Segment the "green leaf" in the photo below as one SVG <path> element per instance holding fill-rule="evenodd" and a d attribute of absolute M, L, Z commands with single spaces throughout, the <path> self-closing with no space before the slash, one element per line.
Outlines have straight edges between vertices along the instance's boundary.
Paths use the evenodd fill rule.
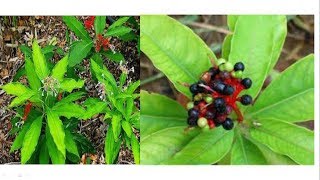
<path fill-rule="evenodd" d="M 81 118 L 85 112 L 83 108 L 80 106 L 74 103 L 67 103 L 63 104 L 60 104 L 56 105 L 51 109 L 59 116 L 63 116 L 68 118 L 69 120 L 72 117 Z"/>
<path fill-rule="evenodd" d="M 262 153 L 257 146 L 242 136 L 238 130 L 236 130 L 236 138 L 234 144 L 232 148 L 231 155 L 231 164 L 234 165 L 256 165 L 267 164 L 267 163 Z"/>
<path fill-rule="evenodd" d="M 105 57 L 115 62 L 119 63 L 123 60 L 125 60 L 123 55 L 119 52 L 114 52 L 110 50 L 107 51 L 102 53 Z"/>
<path fill-rule="evenodd" d="M 34 120 L 35 119 L 28 119 L 28 121 L 27 121 L 23 124 L 22 128 L 16 137 L 11 147 L 10 152 L 11 153 L 15 151 L 16 150 L 20 149 L 22 146 L 25 135 L 28 131 L 29 130 L 31 125 Z"/>
<path fill-rule="evenodd" d="M 42 164 L 49 164 L 50 158 L 46 140 L 45 136 L 41 144 L 39 154 L 39 163 Z"/>
<path fill-rule="evenodd" d="M 296 162 L 300 164 L 314 164 L 314 133 L 311 131 L 296 125 L 291 124 L 287 122 L 270 119 L 266 119 L 264 120 L 258 120 L 256 121 L 262 125 L 256 127 L 250 128 L 250 137 L 258 142 L 262 143 L 268 147 L 273 151 L 280 154 L 286 155 L 292 159 Z"/>
<path fill-rule="evenodd" d="M 136 81 L 129 85 L 126 91 L 125 92 L 129 94 L 133 94 L 140 85 L 140 80 L 139 80 L 137 81 Z"/>
<path fill-rule="evenodd" d="M 106 137 L 105 142 L 105 146 L 104 150 L 105 150 L 106 163 L 109 164 L 113 164 L 118 156 L 120 148 L 121 142 L 122 141 L 115 142 L 114 135 L 112 134 L 114 134 L 112 130 L 113 129 L 111 123 L 108 128 Z"/>
<path fill-rule="evenodd" d="M 132 134 L 131 138 L 131 142 L 132 150 L 134 158 L 135 164 L 140 164 L 140 145 L 135 135 L 136 134 Z"/>
<path fill-rule="evenodd" d="M 281 51 L 286 35 L 287 30 L 286 17 L 284 16 L 257 15 L 257 16 L 250 15 L 246 16 L 239 16 L 236 21 L 234 31 L 232 37 L 228 62 L 235 63 L 240 61 L 244 63 L 245 67 L 245 70 L 242 77 L 250 77 L 253 83 L 252 87 L 246 91 L 246 94 L 250 94 L 254 99 L 258 94 L 266 78 L 269 73 L 273 68 L 277 61 Z"/>
<path fill-rule="evenodd" d="M 10 83 L 9 83 L 3 86 L 1 86 L 1 90 L 2 89 L 8 94 L 16 96 L 21 96 L 27 93 L 30 93 L 31 91 L 31 90 L 21 83 L 19 82 L 12 82 Z"/>
<path fill-rule="evenodd" d="M 217 162 L 226 155 L 229 150 L 230 150 L 233 138 L 233 131 L 226 131 L 221 128 L 217 128 L 206 132 L 200 132 L 198 128 L 187 132 L 184 130 L 187 126 L 186 122 L 187 116 L 186 110 L 176 102 L 164 96 L 153 94 L 149 94 L 142 90 L 141 95 L 141 150 L 140 148 L 141 156 L 141 164 L 212 164 Z"/>
<path fill-rule="evenodd" d="M 34 120 L 31 125 L 29 129 L 26 133 L 23 142 L 21 152 L 21 163 L 24 164 L 29 160 L 35 150 L 38 143 L 39 138 L 41 133 L 42 121 L 42 116 L 40 116 Z"/>
<path fill-rule="evenodd" d="M 128 98 L 126 101 L 125 116 L 127 119 L 130 117 L 133 111 L 134 106 L 135 108 L 133 98 Z"/>
<path fill-rule="evenodd" d="M 81 98 L 85 95 L 85 92 L 76 92 L 72 93 L 67 96 L 63 98 L 58 102 L 57 101 L 56 106 L 60 105 L 61 104 L 69 103 L 77 100 Z"/>
<path fill-rule="evenodd" d="M 74 155 L 80 160 L 80 158 L 77 146 L 73 138 L 73 136 L 69 130 L 66 130 L 65 133 L 65 144 L 67 144 L 66 149 L 68 152 Z"/>
<path fill-rule="evenodd" d="M 107 29 L 110 30 L 116 27 L 123 25 L 130 17 L 121 17 L 113 23 L 113 24 Z"/>
<path fill-rule="evenodd" d="M 72 134 L 74 139 L 78 145 L 79 149 L 81 153 L 81 154 L 88 153 L 96 153 L 96 152 L 92 144 L 86 137 L 82 135 L 77 133 L 74 133 Z"/>
<path fill-rule="evenodd" d="M 314 119 L 314 55 L 309 55 L 288 68 L 279 76 L 274 80 L 271 83 L 261 94 L 258 99 L 255 103 L 253 107 L 249 109 L 247 114 L 248 118 L 253 119 L 269 119 L 267 118 L 278 119 L 283 121 L 294 122 L 298 122 L 310 120 Z"/>
<path fill-rule="evenodd" d="M 122 121 L 121 124 L 123 129 L 129 138 L 130 136 L 131 138 L 132 133 L 132 129 L 130 123 L 127 121 Z"/>
<path fill-rule="evenodd" d="M 41 81 L 49 75 L 48 65 L 47 67 L 47 62 L 41 50 L 41 49 L 36 40 L 33 43 L 32 49 L 33 51 L 33 61 L 35 69 L 35 71 L 38 76 Z"/>
<path fill-rule="evenodd" d="M 100 113 L 103 112 L 104 109 L 107 108 L 107 103 L 104 102 L 96 98 L 88 98 L 83 104 L 85 107 L 86 105 L 86 110 L 83 114 L 82 119 L 88 119 L 95 115 Z"/>
<path fill-rule="evenodd" d="M 216 57 L 207 45 L 190 29 L 172 18 L 165 16 L 152 16 L 148 15 L 140 17 L 141 21 L 141 49 L 149 58 L 154 63 L 155 67 L 164 73 L 179 91 L 188 96 L 191 97 L 189 89 L 181 84 L 179 83 L 194 83 L 198 81 L 200 76 L 204 71 L 208 70 L 211 65 L 209 57 L 216 59 Z"/>
<path fill-rule="evenodd" d="M 25 45 L 22 45 L 19 47 L 21 51 L 24 55 L 30 57 L 28 58 L 32 58 L 32 51 L 29 47 Z"/>
<path fill-rule="evenodd" d="M 60 88 L 64 91 L 66 91 L 70 93 L 75 89 L 82 88 L 84 84 L 84 80 L 79 80 L 77 81 L 73 79 L 67 78 L 66 77 L 63 81 L 63 82 L 60 83 Z"/>
<path fill-rule="evenodd" d="M 119 84 L 120 82 L 119 87 L 123 87 L 126 82 L 127 77 L 127 73 L 123 72 L 122 72 L 119 79 Z"/>
<path fill-rule="evenodd" d="M 18 81 L 19 81 L 19 80 L 22 76 L 26 75 L 26 71 L 24 66 L 21 66 L 14 76 L 12 81 L 15 81 L 13 82 Z M 25 58 L 26 60 L 26 57 Z"/>
<path fill-rule="evenodd" d="M 46 130 L 46 141 L 47 139 L 46 143 L 48 148 L 48 150 L 52 163 L 55 164 L 65 164 L 65 158 L 64 156 L 58 149 L 51 134 L 50 133 L 49 127 L 47 125 Z"/>
<path fill-rule="evenodd" d="M 233 31 L 235 30 L 236 23 L 239 17 L 239 15 L 228 15 L 227 18 L 227 23 L 230 30 Z"/>
<path fill-rule="evenodd" d="M 117 26 L 119 27 L 115 27 L 111 29 L 108 29 L 106 33 L 105 32 L 105 36 L 109 37 L 116 36 L 122 36 L 132 31 L 132 29 L 128 27 L 122 26 Z"/>
<path fill-rule="evenodd" d="M 57 147 L 57 149 L 61 152 L 64 157 L 66 157 L 66 153 L 65 138 L 65 133 L 63 127 L 62 121 L 60 120 L 58 115 L 53 111 L 51 109 L 47 109 L 47 123 L 54 142 Z"/>
<path fill-rule="evenodd" d="M 265 158 L 268 163 L 268 164 L 279 165 L 297 165 L 297 163 L 292 160 L 288 157 L 287 156 L 276 153 L 270 149 L 266 146 L 260 143 L 256 142 L 254 142 L 254 143 L 260 150 L 263 154 Z"/>
<path fill-rule="evenodd" d="M 96 33 L 96 35 L 101 34 L 102 34 L 104 29 L 106 25 L 106 16 L 95 16 L 94 24 L 94 28 Z"/>
<path fill-rule="evenodd" d="M 117 114 L 113 115 L 111 123 L 112 124 L 114 136 L 115 142 L 117 142 L 119 138 L 118 138 L 121 132 L 121 122 L 122 118 L 121 115 Z"/>
<path fill-rule="evenodd" d="M 68 55 L 66 56 L 57 63 L 54 67 L 52 71 L 51 76 L 60 81 L 63 81 L 64 74 L 67 72 L 68 60 Z"/>
<path fill-rule="evenodd" d="M 91 39 L 88 33 L 85 28 L 82 24 L 76 17 L 70 16 L 63 16 L 63 20 L 66 24 L 68 27 L 69 28 L 80 38 L 84 40 L 90 41 Z"/>
<path fill-rule="evenodd" d="M 135 128 L 140 130 L 140 112 L 136 112 L 132 115 L 131 116 L 129 120 L 129 121 L 133 126 Z"/>
<path fill-rule="evenodd" d="M 226 59 L 227 60 L 229 56 L 230 52 L 231 45 L 232 35 L 227 35 L 224 39 L 222 47 L 222 51 L 221 55 L 222 53 L 222 58 Z"/>
<path fill-rule="evenodd" d="M 25 68 L 28 81 L 29 84 L 31 88 L 32 89 L 36 91 L 40 91 L 39 90 L 41 86 L 41 84 L 40 80 L 37 75 L 35 71 L 35 68 L 31 60 L 27 57 L 25 57 Z"/>
<path fill-rule="evenodd" d="M 86 58 L 90 51 L 93 46 L 93 42 L 91 41 L 87 41 L 83 40 L 81 41 L 77 41 L 75 45 L 71 47 L 68 63 L 69 67 L 73 67 L 78 64 L 85 58 Z"/>
<path fill-rule="evenodd" d="M 28 91 L 27 93 L 17 97 L 13 99 L 13 100 L 10 104 L 9 106 L 10 108 L 21 105 L 22 104 L 29 99 L 34 95 L 35 95 L 35 92 L 33 91 Z"/>

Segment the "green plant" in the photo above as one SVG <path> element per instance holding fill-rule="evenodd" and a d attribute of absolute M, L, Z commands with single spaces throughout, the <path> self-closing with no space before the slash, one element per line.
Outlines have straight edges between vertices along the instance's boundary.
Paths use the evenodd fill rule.
<path fill-rule="evenodd" d="M 68 54 L 63 58 L 51 68 L 50 68 L 42 50 L 36 41 L 33 41 L 32 50 L 29 55 L 25 54 L 25 64 L 24 68 L 28 82 L 28 86 L 18 82 L 11 82 L 1 87 L 6 93 L 16 96 L 9 105 L 10 108 L 17 108 L 17 118 L 13 118 L 13 124 L 22 124 L 22 128 L 16 127 L 12 128 L 13 133 L 19 132 L 12 145 L 10 153 L 21 148 L 21 163 L 40 163 L 47 164 L 51 162 L 55 164 L 62 164 L 66 162 L 66 158 L 75 163 L 79 162 L 80 157 L 78 152 L 88 151 L 86 152 L 94 151 L 91 145 L 85 139 L 82 135 L 75 133 L 73 123 L 86 114 L 85 110 L 80 106 L 73 102 L 83 97 L 84 92 L 76 92 L 72 93 L 74 89 L 82 88 L 84 84 L 84 80 L 77 80 L 63 77 L 67 70 L 68 62 Z M 62 97 L 63 92 L 67 97 Z M 25 106 L 24 111 L 21 106 Z"/>
<path fill-rule="evenodd" d="M 139 94 L 134 93 L 139 86 L 141 81 L 137 81 L 126 85 L 127 73 L 125 69 L 121 75 L 118 84 L 112 74 L 103 65 L 102 69 L 92 58 L 91 60 L 91 67 L 93 71 L 99 82 L 103 84 L 105 96 L 104 103 L 107 107 L 104 111 L 105 111 L 105 116 L 104 118 L 109 124 L 105 141 L 105 155 L 106 163 L 113 164 L 117 158 L 119 153 L 121 143 L 123 142 L 127 147 L 132 149 L 134 158 L 136 164 L 140 164 L 140 148 L 139 141 L 136 136 L 134 132 L 140 129 L 140 112 L 134 103 L 134 100 L 139 97 Z"/>
<path fill-rule="evenodd" d="M 310 55 L 298 61 L 275 78 L 266 89 L 261 90 L 264 81 L 275 65 L 280 54 L 287 33 L 285 16 L 228 16 L 228 27 L 232 33 L 226 36 L 222 48 L 222 58 L 233 64 L 239 61 L 243 62 L 246 68 L 242 77 L 251 77 L 252 85 L 250 89 L 243 91 L 256 99 L 252 107 L 242 107 L 241 110 L 244 114 L 244 121 L 240 123 L 235 123 L 235 127 L 229 131 L 224 130 L 221 126 L 210 130 L 202 130 L 198 128 L 186 131 L 187 110 L 178 103 L 164 96 L 156 94 L 150 94 L 145 91 L 141 91 L 141 164 L 280 164 L 314 164 L 314 132 L 297 124 L 314 118 L 314 56 Z M 208 70 L 211 65 L 209 58 L 217 59 L 208 46 L 190 29 L 171 18 L 166 16 L 141 16 L 141 49 L 159 70 L 163 72 L 179 91 L 191 99 L 191 94 L 188 87 L 184 86 L 183 82 L 191 84 L 197 81 L 202 73 Z"/>
<path fill-rule="evenodd" d="M 117 20 L 110 25 L 106 30 L 106 16 L 98 16 L 94 17 L 92 16 L 87 19 L 84 26 L 76 17 L 68 16 L 64 16 L 63 20 L 71 31 L 80 39 L 72 43 L 71 46 L 69 58 L 69 66 L 73 67 L 81 62 L 85 58 L 91 59 L 89 58 L 96 56 L 101 57 L 102 55 L 111 60 L 116 62 L 120 62 L 124 60 L 123 55 L 119 52 L 115 52 L 114 47 L 110 42 L 110 37 L 116 37 L 121 39 L 125 41 L 131 41 L 133 40 L 138 41 L 139 37 L 133 32 L 133 29 L 125 25 L 126 21 L 136 23 L 134 17 L 122 17 Z M 90 34 L 90 33 L 93 27 L 95 31 L 93 39 Z M 101 67 L 103 62 L 97 62 Z"/>

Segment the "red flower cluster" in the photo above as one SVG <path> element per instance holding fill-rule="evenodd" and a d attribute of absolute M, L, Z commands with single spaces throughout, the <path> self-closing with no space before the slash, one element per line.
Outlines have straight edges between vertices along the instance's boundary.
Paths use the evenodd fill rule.
<path fill-rule="evenodd" d="M 187 106 L 188 110 L 188 124 L 191 126 L 198 126 L 202 128 L 206 127 L 213 128 L 222 125 L 224 129 L 228 130 L 232 129 L 234 125 L 232 120 L 228 116 L 232 113 L 233 109 L 238 117 L 238 122 L 243 122 L 243 116 L 236 104 L 237 100 L 244 105 L 250 105 L 252 102 L 252 98 L 248 95 L 238 96 L 242 90 L 251 88 L 252 83 L 251 79 L 247 78 L 242 79 L 242 73 L 245 67 L 243 63 L 239 62 L 233 65 L 223 59 L 219 59 L 216 65 L 210 69 L 201 76 L 201 80 L 193 84 L 189 87 L 191 92 L 193 95 L 193 102 L 189 102 Z"/>
<path fill-rule="evenodd" d="M 99 52 L 101 49 L 102 47 L 104 51 L 108 50 L 109 48 L 110 43 L 109 45 L 109 39 L 104 37 L 100 34 L 97 35 L 97 36 L 95 48 L 96 52 Z"/>
<path fill-rule="evenodd" d="M 87 30 L 90 30 L 93 26 L 95 17 L 93 16 L 89 16 L 89 18 L 85 20 L 84 24 Z"/>

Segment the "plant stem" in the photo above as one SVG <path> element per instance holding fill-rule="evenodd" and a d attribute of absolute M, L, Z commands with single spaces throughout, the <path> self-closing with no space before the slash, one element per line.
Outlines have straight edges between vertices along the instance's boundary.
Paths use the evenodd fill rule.
<path fill-rule="evenodd" d="M 163 73 L 159 73 L 155 75 L 141 81 L 140 86 L 144 85 L 151 82 L 161 78 L 165 76 L 164 75 Z"/>

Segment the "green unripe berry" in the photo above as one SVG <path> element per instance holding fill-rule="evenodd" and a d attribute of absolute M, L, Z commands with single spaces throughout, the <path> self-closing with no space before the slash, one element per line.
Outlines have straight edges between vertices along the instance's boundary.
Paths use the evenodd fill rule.
<path fill-rule="evenodd" d="M 206 132 L 210 130 L 210 129 L 209 125 L 207 125 L 201 129 L 205 132 Z"/>
<path fill-rule="evenodd" d="M 190 109 L 194 107 L 193 102 L 188 102 L 187 105 L 187 109 Z"/>
<path fill-rule="evenodd" d="M 204 128 L 208 123 L 207 124 L 207 119 L 203 117 L 202 117 L 197 120 L 197 124 L 200 128 Z"/>
<path fill-rule="evenodd" d="M 225 72 L 226 71 L 231 72 L 233 69 L 233 65 L 229 62 L 227 62 L 223 64 Z"/>
<path fill-rule="evenodd" d="M 202 100 L 202 94 L 197 94 L 194 98 L 195 101 L 198 101 Z"/>
<path fill-rule="evenodd" d="M 206 98 L 205 96 L 205 101 L 209 104 L 213 102 L 213 98 L 209 96 L 207 96 Z"/>
<path fill-rule="evenodd" d="M 232 77 L 237 78 L 242 78 L 243 72 L 244 71 L 234 71 L 231 73 Z"/>
<path fill-rule="evenodd" d="M 227 62 L 226 61 L 226 60 L 221 58 L 217 60 L 217 66 L 219 66 Z"/>

